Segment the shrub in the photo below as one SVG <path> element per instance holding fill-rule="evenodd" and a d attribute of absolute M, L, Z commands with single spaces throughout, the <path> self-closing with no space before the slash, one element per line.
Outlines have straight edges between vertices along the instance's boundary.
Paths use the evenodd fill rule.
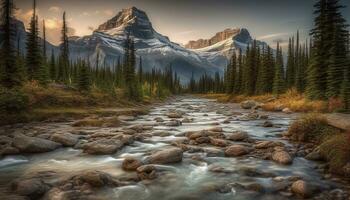
<path fill-rule="evenodd" d="M 350 145 L 349 134 L 338 134 L 335 136 L 331 137 L 323 142 L 320 146 L 320 152 L 323 157 L 328 161 L 329 161 L 329 168 L 332 173 L 342 174 L 344 173 L 342 169 L 350 160 Z"/>
<path fill-rule="evenodd" d="M 3 88 L 0 88 L 0 110 L 2 114 L 20 114 L 24 112 L 28 109 L 28 97 L 21 91 L 17 89 L 11 89 L 11 90 Z"/>
<path fill-rule="evenodd" d="M 290 128 L 288 130 L 289 134 L 293 140 L 294 140 L 302 142 L 320 142 L 328 136 L 333 135 L 340 132 L 339 131 L 339 130 L 328 125 L 327 120 L 327 119 L 319 114 L 307 114 L 297 120 L 291 124 Z"/>

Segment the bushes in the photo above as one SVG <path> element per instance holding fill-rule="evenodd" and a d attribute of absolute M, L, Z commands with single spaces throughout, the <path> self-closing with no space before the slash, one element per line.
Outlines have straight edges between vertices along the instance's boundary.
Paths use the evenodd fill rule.
<path fill-rule="evenodd" d="M 28 108 L 28 97 L 21 91 L 17 89 L 10 89 L 0 88 L 0 110 L 1 114 L 19 114 L 25 112 Z"/>
<path fill-rule="evenodd" d="M 338 134 L 332 137 L 331 137 L 326 140 L 319 146 L 321 155 L 328 161 L 329 161 L 329 168 L 332 173 L 341 174 L 343 174 L 343 168 L 350 160 L 350 142 L 348 134 Z"/>
<path fill-rule="evenodd" d="M 327 119 L 319 114 L 307 114 L 302 117 L 291 124 L 290 129 L 289 127 L 288 132 L 292 139 L 296 141 L 305 142 L 321 142 L 325 137 L 339 133 L 339 130 L 328 125 L 327 120 Z"/>

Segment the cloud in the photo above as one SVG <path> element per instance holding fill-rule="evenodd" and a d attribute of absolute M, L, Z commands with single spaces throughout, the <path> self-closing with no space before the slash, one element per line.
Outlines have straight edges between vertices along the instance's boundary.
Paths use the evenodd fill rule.
<path fill-rule="evenodd" d="M 57 13 L 60 13 L 62 9 L 60 7 L 56 6 L 53 6 L 49 8 L 49 11 Z"/>
<path fill-rule="evenodd" d="M 260 40 L 267 40 L 272 39 L 278 37 L 289 35 L 289 33 L 273 33 L 275 34 L 270 34 L 258 37 L 257 39 Z"/>
<path fill-rule="evenodd" d="M 188 30 L 186 31 L 178 32 L 177 35 L 186 35 L 191 34 L 197 32 L 193 30 Z"/>
<path fill-rule="evenodd" d="M 278 38 L 271 40 L 275 43 L 279 42 L 280 43 L 284 43 L 288 41 L 284 38 Z"/>

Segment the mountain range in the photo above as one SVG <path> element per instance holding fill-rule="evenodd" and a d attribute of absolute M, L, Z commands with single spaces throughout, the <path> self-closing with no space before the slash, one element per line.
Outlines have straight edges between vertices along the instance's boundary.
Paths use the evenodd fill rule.
<path fill-rule="evenodd" d="M 97 56 L 101 66 L 115 64 L 118 60 L 122 60 L 124 52 L 123 48 L 127 33 L 134 39 L 137 58 L 142 58 L 143 67 L 144 71 L 151 70 L 152 68 L 161 69 L 171 66 L 178 74 L 182 82 L 188 82 L 192 74 L 197 78 L 205 73 L 210 74 L 217 72 L 222 74 L 232 53 L 240 49 L 244 52 L 248 46 L 253 40 L 248 30 L 244 28 L 227 29 L 218 33 L 210 39 L 202 39 L 195 41 L 191 41 L 187 44 L 183 46 L 173 42 L 167 37 L 157 32 L 153 27 L 147 15 L 144 11 L 140 10 L 135 7 L 131 7 L 123 10 L 114 17 L 99 26 L 91 35 L 80 37 L 75 36 L 69 38 L 70 48 L 70 58 L 74 60 L 81 58 L 89 59 L 91 63 L 96 63 Z M 26 37 L 24 24 L 16 19 L 17 34 L 20 39 L 20 47 L 25 52 L 25 41 Z M 47 43 L 49 54 L 53 49 L 57 56 L 60 48 Z M 258 45 L 266 45 L 266 43 L 258 41 Z"/>

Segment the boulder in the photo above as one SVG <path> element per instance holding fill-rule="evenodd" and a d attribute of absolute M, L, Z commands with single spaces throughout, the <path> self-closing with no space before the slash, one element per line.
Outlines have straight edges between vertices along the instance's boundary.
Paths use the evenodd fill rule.
<path fill-rule="evenodd" d="M 284 144 L 280 142 L 270 141 L 261 141 L 259 142 L 255 145 L 256 150 L 257 149 L 263 149 L 272 148 L 278 146 L 284 146 Z"/>
<path fill-rule="evenodd" d="M 236 141 L 242 141 L 248 139 L 248 137 L 249 137 L 247 132 L 241 131 L 237 131 L 235 132 L 234 132 L 230 134 L 228 134 L 226 138 L 229 140 Z"/>
<path fill-rule="evenodd" d="M 178 148 L 171 148 L 163 150 L 162 150 L 155 153 L 148 157 L 148 162 L 152 164 L 165 164 L 181 162 L 182 161 L 183 153 L 182 149 Z"/>
<path fill-rule="evenodd" d="M 225 151 L 225 155 L 229 157 L 236 157 L 248 154 L 250 152 L 248 148 L 242 145 L 231 145 L 233 146 L 229 146 Z"/>
<path fill-rule="evenodd" d="M 273 127 L 273 123 L 270 121 L 265 121 L 262 126 L 265 127 Z"/>
<path fill-rule="evenodd" d="M 274 151 L 272 154 L 272 160 L 280 164 L 287 165 L 292 163 L 293 161 L 292 157 L 290 156 L 288 152 L 281 150 L 277 150 L 279 151 Z"/>
<path fill-rule="evenodd" d="M 282 111 L 283 113 L 288 114 L 292 114 L 292 111 L 288 108 L 284 108 Z"/>
<path fill-rule="evenodd" d="M 71 134 L 72 133 L 56 133 L 52 135 L 50 139 L 55 142 L 62 144 L 64 146 L 70 147 L 75 145 L 78 141 L 79 140 L 79 136 Z"/>
<path fill-rule="evenodd" d="M 183 113 L 177 112 L 170 112 L 165 115 L 169 118 L 182 118 Z"/>
<path fill-rule="evenodd" d="M 293 183 L 291 187 L 291 191 L 296 195 L 303 198 L 307 198 L 312 197 L 312 196 L 317 190 L 317 188 L 302 180 L 298 180 Z"/>
<path fill-rule="evenodd" d="M 32 199 L 39 199 L 42 195 L 48 191 L 49 187 L 43 181 L 38 178 L 33 178 L 35 179 L 30 179 L 22 180 L 15 182 L 12 184 L 12 188 L 16 193 L 20 195 L 29 197 Z"/>
<path fill-rule="evenodd" d="M 118 119 L 121 121 L 133 121 L 137 119 L 133 116 L 124 115 L 120 115 L 119 117 L 118 115 Z"/>
<path fill-rule="evenodd" d="M 322 155 L 317 151 L 313 151 L 311 152 L 305 156 L 306 159 L 316 161 L 322 161 L 323 159 Z"/>
<path fill-rule="evenodd" d="M 241 108 L 246 109 L 250 109 L 258 107 L 260 104 L 258 102 L 251 100 L 246 100 L 248 101 L 244 101 L 240 103 Z"/>
<path fill-rule="evenodd" d="M 93 142 L 87 143 L 83 145 L 84 152 L 88 153 L 89 154 L 103 154 L 101 155 L 108 154 L 112 154 L 116 152 L 121 148 L 122 148 L 124 144 L 121 141 L 117 140 L 106 139 L 102 139 Z"/>
<path fill-rule="evenodd" d="M 156 117 L 154 120 L 159 123 L 165 122 L 164 121 L 164 119 L 160 117 Z"/>
<path fill-rule="evenodd" d="M 213 127 L 215 128 L 208 129 L 208 131 L 215 132 L 223 132 L 223 129 L 220 127 Z"/>
<path fill-rule="evenodd" d="M 128 171 L 134 171 L 143 164 L 142 163 L 142 162 L 134 158 L 128 157 L 126 158 L 125 158 L 122 164 L 122 169 Z"/>
<path fill-rule="evenodd" d="M 212 142 L 210 141 L 212 140 L 208 137 L 204 136 L 205 137 L 200 137 L 195 139 L 195 141 L 199 144 L 203 144 Z"/>
<path fill-rule="evenodd" d="M 184 118 L 182 121 L 182 123 L 189 123 L 193 122 L 193 119 L 188 118 Z"/>
<path fill-rule="evenodd" d="M 182 124 L 182 122 L 178 120 L 172 120 L 168 122 L 164 125 L 169 126 L 173 126 L 174 127 L 183 125 Z"/>
<path fill-rule="evenodd" d="M 137 171 L 138 177 L 142 180 L 151 180 L 156 178 L 157 177 L 156 170 L 155 166 L 151 165 L 145 165 L 138 167 L 136 171 Z"/>
<path fill-rule="evenodd" d="M 221 139 L 219 139 L 211 138 L 210 141 L 211 144 L 215 146 L 221 147 L 225 147 L 228 146 L 229 143 L 225 140 Z"/>
<path fill-rule="evenodd" d="M 40 153 L 52 151 L 62 146 L 58 143 L 49 140 L 33 137 L 29 137 L 21 134 L 15 136 L 13 142 L 13 146 L 23 153 Z"/>
<path fill-rule="evenodd" d="M 329 125 L 346 131 L 350 131 L 350 115 L 348 114 L 337 113 L 333 113 L 331 114 L 326 114 L 325 116 Z"/>

